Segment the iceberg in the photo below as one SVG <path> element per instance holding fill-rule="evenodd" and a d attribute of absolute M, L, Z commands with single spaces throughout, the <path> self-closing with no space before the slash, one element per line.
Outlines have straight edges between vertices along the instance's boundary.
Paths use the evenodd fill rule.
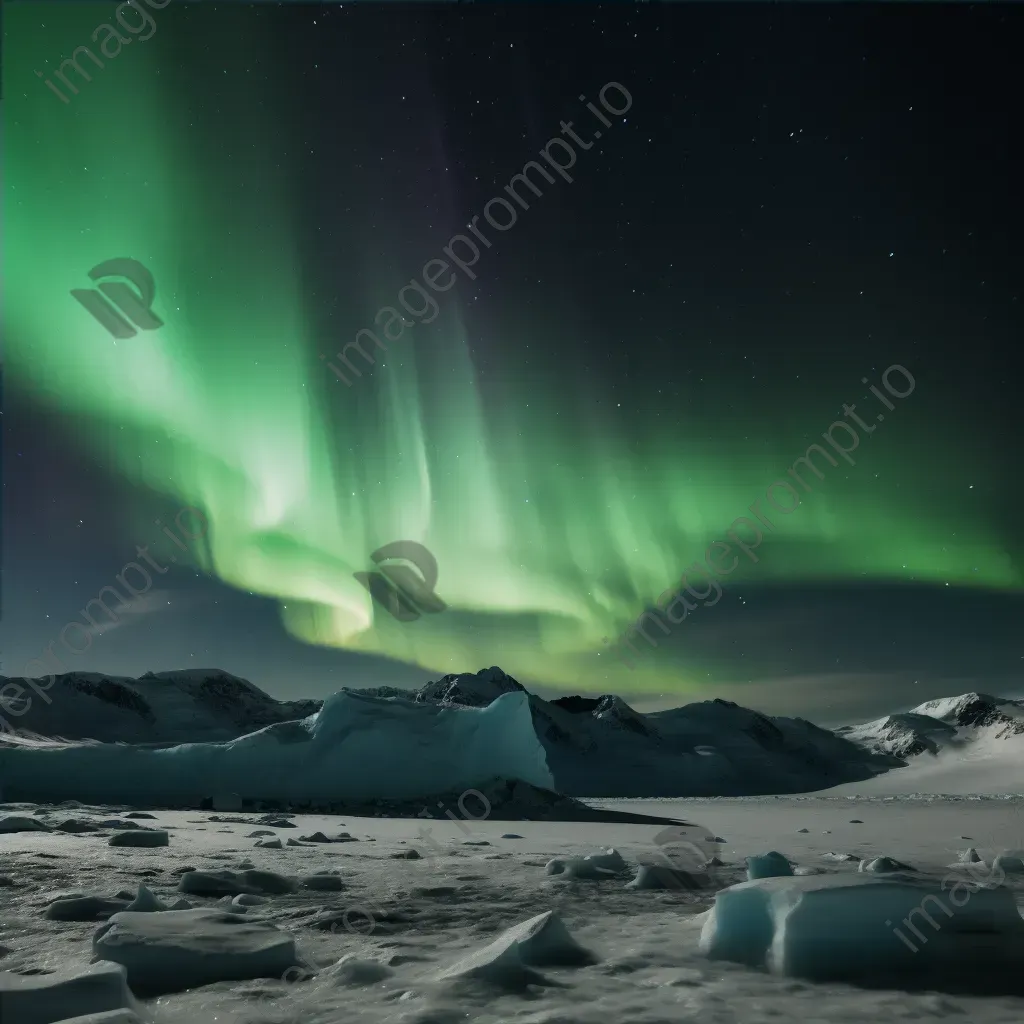
<path fill-rule="evenodd" d="M 814 981 L 842 981 L 902 988 L 922 986 L 943 990 L 987 994 L 1020 994 L 1024 989 L 1018 967 L 1024 952 L 1024 922 L 1017 910 L 1011 889 L 976 889 L 960 881 L 948 893 L 943 885 L 910 876 L 847 874 L 803 877 L 771 877 L 739 883 L 717 893 L 714 906 L 705 917 L 700 939 L 700 950 L 710 958 L 767 968 L 771 973 Z"/>
<path fill-rule="evenodd" d="M 526 691 L 504 693 L 484 708 L 445 706 L 395 697 L 379 697 L 343 690 L 328 699 L 320 711 L 300 721 L 277 723 L 227 742 L 189 743 L 166 747 L 67 741 L 40 745 L 0 745 L 0 780 L 7 800 L 45 802 L 75 798 L 88 803 L 183 806 L 197 806 L 214 788 L 247 799 L 301 804 L 349 800 L 410 799 L 472 788 L 496 777 L 522 781 L 543 789 L 555 789 L 545 752 L 535 732 Z"/>

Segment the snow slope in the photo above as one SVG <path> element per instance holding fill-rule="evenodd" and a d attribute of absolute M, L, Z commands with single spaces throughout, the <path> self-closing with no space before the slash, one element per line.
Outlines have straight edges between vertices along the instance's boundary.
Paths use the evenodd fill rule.
<path fill-rule="evenodd" d="M 1024 793 L 1024 736 L 1001 738 L 983 735 L 967 744 L 941 751 L 937 754 L 924 753 L 910 759 L 906 767 L 900 767 L 875 778 L 843 784 L 828 791 L 829 795 L 895 796 L 905 794 L 991 795 Z"/>
<path fill-rule="evenodd" d="M 484 708 L 466 708 L 373 697 L 344 690 L 330 698 L 319 712 L 299 722 L 283 722 L 222 743 L 193 743 L 161 748 L 123 744 L 11 741 L 0 744 L 0 787 L 6 800 L 77 800 L 144 805 L 197 806 L 212 793 L 237 795 L 243 799 L 322 804 L 345 800 L 407 798 L 468 789 L 496 776 L 521 781 L 549 790 L 554 788 L 543 749 L 534 734 L 525 693 L 507 693 Z"/>
<path fill-rule="evenodd" d="M 906 793 L 985 794 L 1024 793 L 1024 702 L 976 693 L 968 694 L 926 702 L 909 711 L 860 725 L 840 728 L 837 733 L 868 750 L 892 754 L 904 759 L 907 764 L 881 777 L 842 786 L 835 792 L 877 795 Z"/>

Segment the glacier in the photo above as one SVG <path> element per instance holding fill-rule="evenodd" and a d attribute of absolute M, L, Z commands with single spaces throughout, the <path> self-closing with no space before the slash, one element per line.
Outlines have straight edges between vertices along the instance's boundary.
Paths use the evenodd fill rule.
<path fill-rule="evenodd" d="M 83 802 L 196 806 L 214 792 L 232 792 L 245 799 L 301 804 L 349 800 L 410 799 L 472 788 L 496 777 L 522 781 L 549 791 L 555 787 L 543 747 L 534 730 L 528 695 L 521 691 L 504 693 L 486 707 L 443 706 L 396 697 L 377 697 L 345 689 L 331 696 L 318 712 L 302 720 L 277 723 L 229 741 L 154 746 L 53 740 L 0 744 L 0 790 L 7 801 L 59 801 L 72 797 Z"/>

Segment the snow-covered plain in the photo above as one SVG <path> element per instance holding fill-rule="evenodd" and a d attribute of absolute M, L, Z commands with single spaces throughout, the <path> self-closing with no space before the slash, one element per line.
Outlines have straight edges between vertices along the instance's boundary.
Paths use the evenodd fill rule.
<path fill-rule="evenodd" d="M 887 799 L 791 796 L 729 799 L 594 801 L 594 805 L 698 822 L 718 841 L 709 887 L 693 891 L 628 888 L 636 863 L 656 860 L 659 825 L 542 821 L 469 821 L 288 815 L 293 827 L 258 822 L 264 815 L 152 810 L 153 819 L 129 819 L 141 826 L 167 831 L 170 845 L 154 848 L 108 846 L 113 825 L 82 832 L 22 831 L 0 834 L 0 969 L 48 971 L 87 966 L 101 921 L 60 921 L 43 916 L 50 901 L 72 892 L 102 896 L 133 895 L 141 882 L 166 906 L 183 897 L 194 907 L 216 907 L 221 896 L 179 892 L 184 868 L 213 872 L 251 867 L 300 879 L 334 873 L 336 889 L 309 888 L 248 898 L 247 923 L 270 922 L 292 938 L 303 965 L 279 978 L 225 981 L 143 999 L 140 1011 L 165 1024 L 334 1024 L 350 1021 L 432 1024 L 520 1022 L 527 1024 L 663 1024 L 685 1020 L 745 1024 L 770 1021 L 857 1022 L 957 1019 L 974 1024 L 1020 1024 L 1024 1003 L 1020 996 L 949 994 L 940 976 L 928 991 L 904 991 L 805 981 L 707 957 L 699 949 L 704 916 L 718 890 L 744 879 L 744 857 L 776 850 L 791 860 L 797 869 L 855 876 L 860 859 L 890 856 L 938 882 L 968 846 L 988 861 L 999 851 L 1024 847 L 1024 797 Z M 482 953 L 503 931 L 554 909 L 573 940 L 593 962 L 559 966 L 535 946 L 564 951 L 557 935 Z M 88 823 L 127 821 L 125 808 L 7 804 L 0 815 L 29 817 L 55 825 L 71 819 Z M 593 854 L 611 847 L 619 850 L 631 870 L 601 879 L 546 874 L 547 860 Z M 286 840 L 319 832 L 330 838 L 348 832 L 350 841 L 289 846 Z M 1006 885 L 1024 897 L 1024 876 L 1006 875 Z M 328 926 L 348 912 L 352 930 Z M 256 848 L 256 842 L 281 838 L 282 848 Z"/>

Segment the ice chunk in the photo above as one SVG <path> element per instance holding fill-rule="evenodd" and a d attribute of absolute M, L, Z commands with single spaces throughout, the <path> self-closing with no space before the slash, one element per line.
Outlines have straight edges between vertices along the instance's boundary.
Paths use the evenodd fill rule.
<path fill-rule="evenodd" d="M 240 915 L 207 908 L 156 914 L 120 912 L 97 931 L 93 941 L 94 952 L 99 959 L 115 961 L 127 970 L 128 982 L 134 992 L 146 996 L 175 992 L 216 982 L 267 977 L 280 978 L 285 971 L 298 963 L 294 941 L 290 935 L 267 922 L 249 920 Z"/>
<path fill-rule="evenodd" d="M 1017 874 L 1024 873 L 1024 851 L 1014 850 L 1016 851 L 1006 851 L 995 857 L 992 867 L 993 872 L 1000 871 L 1010 874 Z"/>
<path fill-rule="evenodd" d="M 858 871 L 862 873 L 888 873 L 914 871 L 912 867 L 890 857 L 884 856 L 876 858 L 861 860 L 858 866 Z"/>
<path fill-rule="evenodd" d="M 82 899 L 90 894 L 79 891 L 69 891 L 67 892 L 51 893 L 46 895 L 45 900 L 46 905 L 62 900 Z M 120 900 L 121 897 L 114 897 Z"/>
<path fill-rule="evenodd" d="M 114 914 L 127 909 L 129 905 L 129 901 L 86 895 L 82 896 L 55 900 L 45 910 L 43 916 L 50 920 L 70 922 L 91 921 L 108 918 Z"/>
<path fill-rule="evenodd" d="M 0 972 L 0 1020 L 5 1024 L 50 1024 L 67 1019 L 72 1013 L 79 1016 L 119 1010 L 132 1010 L 138 1006 L 128 987 L 124 968 L 118 964 L 102 962 L 85 967 L 70 968 L 51 974 L 26 976 Z"/>
<path fill-rule="evenodd" d="M 71 818 L 63 821 L 55 826 L 55 830 L 65 833 L 72 834 L 76 834 L 91 833 L 99 831 L 99 826 L 91 822 Z"/>
<path fill-rule="evenodd" d="M 319 974 L 319 979 L 334 985 L 359 986 L 374 984 L 391 976 L 394 972 L 389 966 L 376 960 L 361 958 L 353 954 L 348 954 Z"/>
<path fill-rule="evenodd" d="M 1024 953 L 1024 921 L 1017 911 L 1012 892 L 1006 888 L 978 889 L 958 880 L 948 892 L 940 884 L 906 876 L 873 878 L 852 874 L 811 877 L 769 878 L 745 882 L 720 891 L 703 925 L 699 947 L 708 957 L 767 967 L 775 973 L 820 981 L 849 981 L 905 987 L 920 984 L 952 990 L 991 993 L 1024 990 L 1018 964 Z"/>
<path fill-rule="evenodd" d="M 438 980 L 452 980 L 460 978 L 474 978 L 513 988 L 522 988 L 530 984 L 544 984 L 545 978 L 531 968 L 549 966 L 581 966 L 597 963 L 597 958 L 577 943 L 554 912 L 548 911 L 510 928 L 489 945 L 465 957 L 439 974 Z"/>
<path fill-rule="evenodd" d="M 609 848 L 601 853 L 587 855 L 582 857 L 554 858 L 546 864 L 546 873 L 550 875 L 560 875 L 567 879 L 606 879 L 626 870 L 628 865 L 615 848 Z"/>
<path fill-rule="evenodd" d="M 0 819 L 0 834 L 30 831 L 53 831 L 48 825 L 36 819 L 25 816 L 5 816 Z"/>
<path fill-rule="evenodd" d="M 137 830 L 115 832 L 108 841 L 108 845 L 113 846 L 138 847 L 144 847 L 148 848 L 169 846 L 169 833 L 161 830 Z"/>
<path fill-rule="evenodd" d="M 782 855 L 774 850 L 765 854 L 752 856 L 747 858 L 747 872 L 748 880 L 782 876 L 791 876 L 793 872 L 789 861 Z"/>
<path fill-rule="evenodd" d="M 126 911 L 139 912 L 163 912 L 169 910 L 168 906 L 161 902 L 145 885 L 139 884 L 138 891 L 133 901 L 130 905 L 124 908 Z"/>
<path fill-rule="evenodd" d="M 664 889 L 689 890 L 694 891 L 706 888 L 710 885 L 710 877 L 705 873 L 693 873 L 677 868 L 673 868 L 665 865 L 641 864 L 634 879 L 626 884 L 626 888 L 641 890 Z"/>
<path fill-rule="evenodd" d="M 256 906 L 264 904 L 268 902 L 266 898 L 254 894 L 242 893 L 231 898 L 231 902 L 234 906 L 246 908 L 252 906 Z"/>
<path fill-rule="evenodd" d="M 292 878 L 272 872 L 248 870 L 240 871 L 222 870 L 220 871 L 190 871 L 182 874 L 178 887 L 181 892 L 208 897 L 221 896 L 234 896 L 242 893 L 257 894 L 283 894 L 296 892 L 298 883 Z"/>

